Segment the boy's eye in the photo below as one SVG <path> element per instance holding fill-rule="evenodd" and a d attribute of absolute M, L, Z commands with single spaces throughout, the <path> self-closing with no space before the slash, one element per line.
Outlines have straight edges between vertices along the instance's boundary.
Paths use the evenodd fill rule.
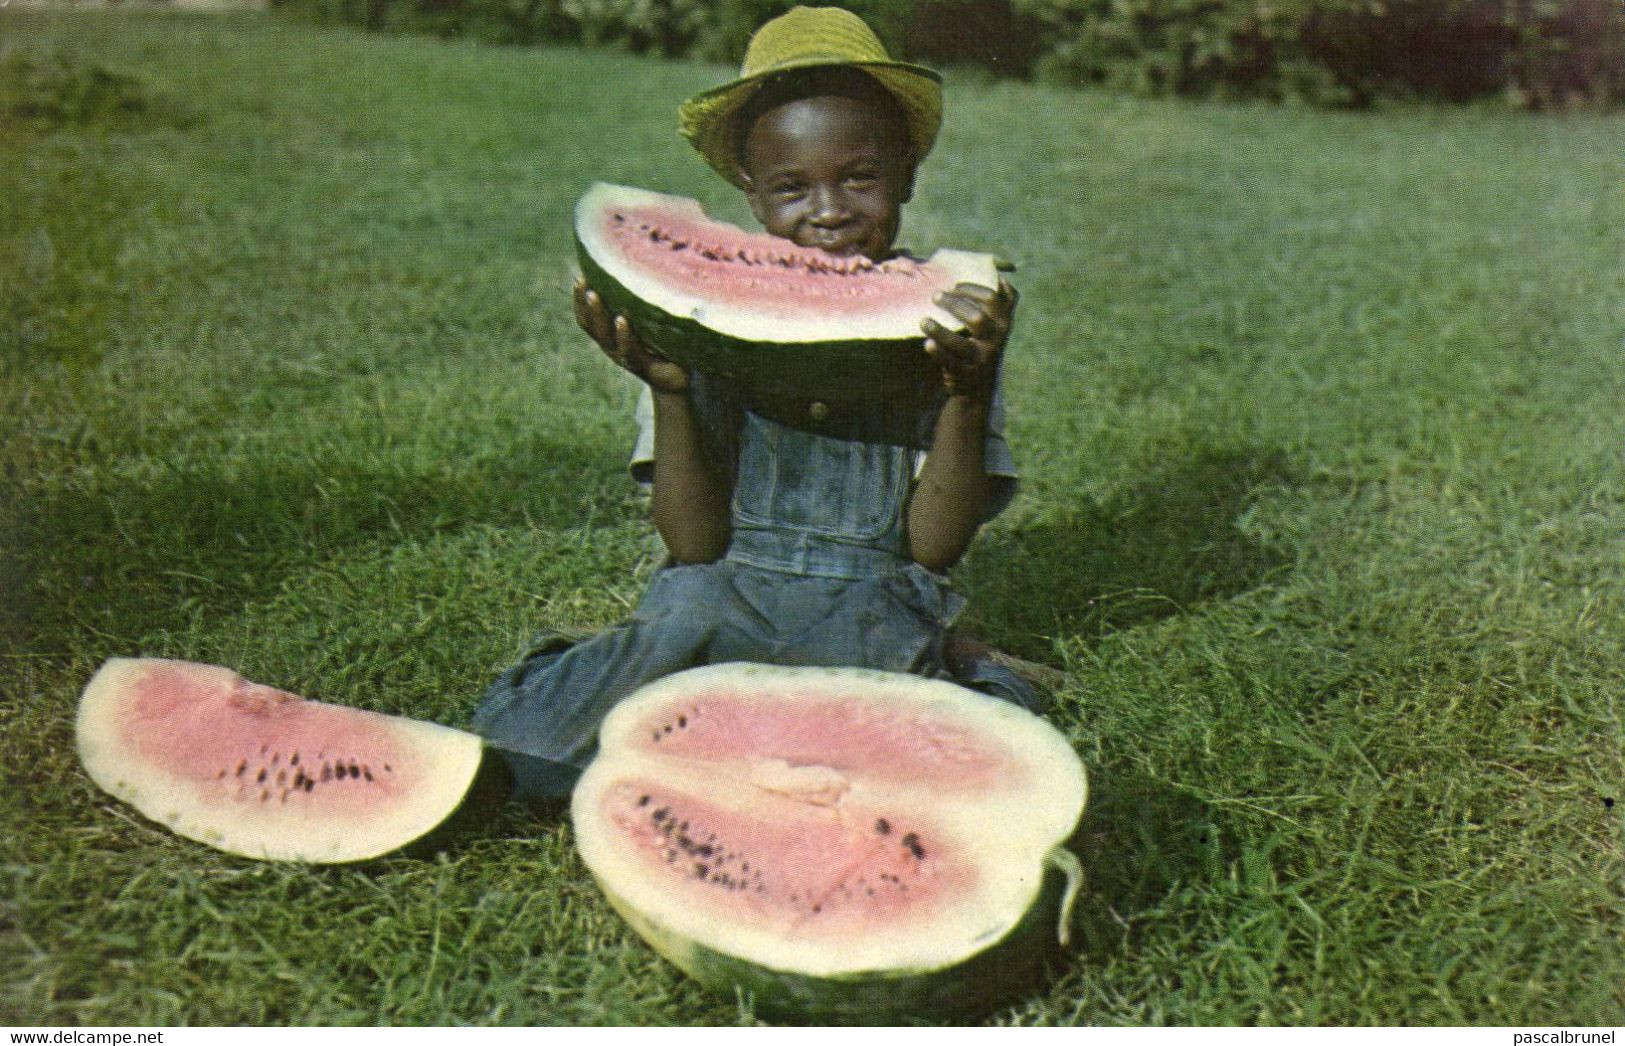
<path fill-rule="evenodd" d="M 846 181 L 849 186 L 862 188 L 866 188 L 874 184 L 877 179 L 875 175 L 869 172 L 854 172 L 847 175 Z"/>
<path fill-rule="evenodd" d="M 799 183 L 791 182 L 776 183 L 772 188 L 773 193 L 781 198 L 792 199 L 802 194 L 805 190 Z"/>

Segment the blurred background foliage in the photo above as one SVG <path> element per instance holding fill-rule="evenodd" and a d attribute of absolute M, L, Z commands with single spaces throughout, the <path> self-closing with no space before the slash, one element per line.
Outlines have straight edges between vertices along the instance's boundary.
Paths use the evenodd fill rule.
<path fill-rule="evenodd" d="M 1316 105 L 1363 108 L 1386 96 L 1457 102 L 1497 96 L 1528 109 L 1614 106 L 1625 102 L 1625 0 L 855 0 L 842 5 L 868 19 L 896 55 L 941 65 L 976 67 L 995 74 L 1055 83 L 1099 86 L 1145 94 L 1305 101 Z M 512 44 L 562 41 L 664 56 L 738 62 L 753 27 L 793 6 L 793 0 L 272 0 L 277 6 L 322 20 Z"/>

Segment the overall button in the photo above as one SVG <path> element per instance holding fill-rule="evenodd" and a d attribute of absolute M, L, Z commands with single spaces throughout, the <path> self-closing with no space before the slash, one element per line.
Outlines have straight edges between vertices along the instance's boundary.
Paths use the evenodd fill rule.
<path fill-rule="evenodd" d="M 823 422 L 829 415 L 830 411 L 828 406 L 824 402 L 818 401 L 813 401 L 808 408 L 808 413 L 811 419 L 815 422 Z"/>

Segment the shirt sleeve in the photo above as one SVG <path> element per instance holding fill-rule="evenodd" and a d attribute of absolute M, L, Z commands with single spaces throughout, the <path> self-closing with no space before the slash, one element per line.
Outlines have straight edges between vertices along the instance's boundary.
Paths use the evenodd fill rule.
<path fill-rule="evenodd" d="M 646 486 L 652 484 L 654 456 L 654 422 L 652 393 L 645 383 L 641 389 L 634 413 L 637 431 L 628 467 L 632 478 L 636 483 Z"/>

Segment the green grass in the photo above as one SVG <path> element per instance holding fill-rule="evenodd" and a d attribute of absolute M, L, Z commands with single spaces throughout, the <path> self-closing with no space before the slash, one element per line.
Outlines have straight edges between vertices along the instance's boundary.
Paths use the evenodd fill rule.
<path fill-rule="evenodd" d="M 1078 949 L 1046 990 L 994 1016 L 1001 1023 L 1621 1024 L 1625 1013 L 1625 310 L 1625 118 L 1397 108 L 1373 116 L 1142 101 L 950 79 L 950 120 L 907 215 L 908 243 L 992 248 L 1017 260 L 1024 303 L 1006 370 L 1024 492 L 959 572 L 979 632 L 1066 671 L 1053 716 L 1088 762 L 1096 791 L 1076 845 L 1091 874 Z M 229 17 L 0 11 L 0 701 L 4 707 L 0 1022 L 25 1023 L 748 1023 L 750 1007 L 702 993 L 633 938 L 592 888 L 561 819 L 511 810 L 439 857 L 335 869 L 254 865 L 172 836 L 97 791 L 77 767 L 71 731 L 78 690 L 108 655 L 163 655 L 228 664 L 256 679 L 332 701 L 463 724 L 484 684 L 544 621 L 594 627 L 624 615 L 650 569 L 650 529 L 622 471 L 633 389 L 583 344 L 567 310 L 570 203 L 595 178 L 684 192 L 738 220 L 747 212 L 674 135 L 673 106 L 726 70 L 569 51 L 490 49 Z"/>

